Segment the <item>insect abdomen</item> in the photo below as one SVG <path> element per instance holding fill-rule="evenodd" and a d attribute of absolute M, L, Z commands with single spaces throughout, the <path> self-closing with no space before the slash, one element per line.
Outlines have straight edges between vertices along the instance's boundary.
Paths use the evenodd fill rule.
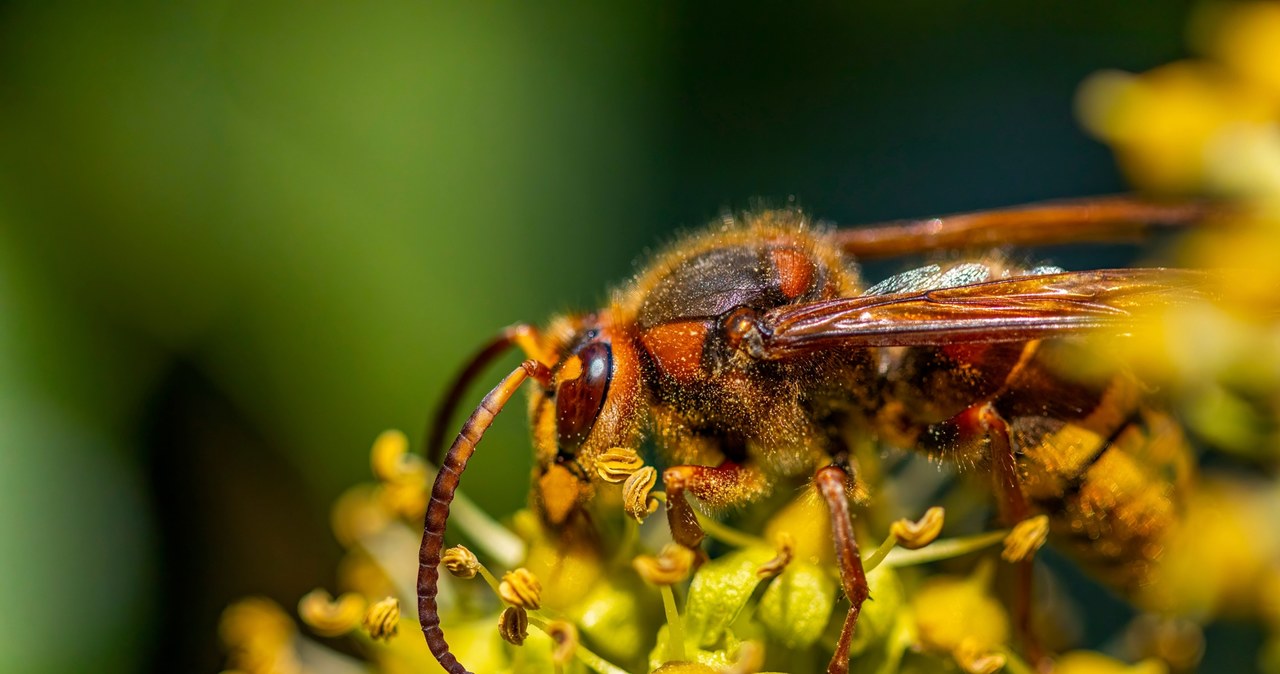
<path fill-rule="evenodd" d="M 1035 506 L 1050 516 L 1050 530 L 1059 545 L 1099 578 L 1121 590 L 1132 590 L 1148 579 L 1152 566 L 1162 553 L 1167 534 L 1180 519 L 1183 498 L 1193 470 L 1191 454 L 1178 424 L 1165 414 L 1145 408 L 1136 410 L 1110 437 L 1102 438 L 1076 424 L 1066 424 L 1057 432 L 1025 444 L 1021 461 L 1025 490 Z M 1070 467 L 1053 465 L 1057 457 L 1077 452 Z"/>
<path fill-rule="evenodd" d="M 1179 519 L 1183 492 L 1191 479 L 1193 461 L 1178 424 L 1155 408 L 1141 384 L 1095 349 L 1071 340 L 1052 340 L 1040 342 L 997 344 L 979 349 L 909 348 L 894 359 L 885 384 L 889 396 L 878 420 L 882 435 L 958 465 L 993 471 L 989 429 L 973 421 L 984 408 L 1003 419 L 1016 460 L 1021 488 L 1032 509 L 1049 515 L 1051 534 L 1059 546 L 1102 580 L 1121 590 L 1131 590 L 1146 579 L 1155 560 L 1161 555 L 1165 535 Z"/>
<path fill-rule="evenodd" d="M 1143 582 L 1162 549 L 1165 534 L 1179 518 L 1183 488 L 1189 481 L 1193 462 L 1179 426 L 1166 415 L 1155 410 L 1144 387 L 1116 363 L 1108 363 L 1106 354 L 1078 342 L 1052 341 L 1040 344 L 1034 354 L 1014 376 L 995 406 L 1008 421 L 1017 451 L 1023 489 L 1032 505 L 1050 516 L 1050 531 L 1061 547 L 1106 582 L 1120 589 L 1130 589 Z"/>

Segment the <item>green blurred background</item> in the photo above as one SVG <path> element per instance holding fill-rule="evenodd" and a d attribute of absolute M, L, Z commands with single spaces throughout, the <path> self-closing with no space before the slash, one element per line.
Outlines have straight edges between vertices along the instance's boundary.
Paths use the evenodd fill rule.
<path fill-rule="evenodd" d="M 504 324 L 598 303 L 646 249 L 727 209 L 796 201 L 822 218 L 850 223 L 1123 190 L 1107 149 L 1085 138 L 1072 117 L 1072 96 L 1082 78 L 1100 68 L 1146 69 L 1182 55 L 1187 3 L 999 0 L 980 3 L 880 1 L 766 9 L 740 3 L 574 5 L 297 2 L 0 3 L 0 672 L 218 671 L 215 620 L 233 597 L 262 592 L 288 606 L 313 586 L 331 585 L 339 549 L 327 531 L 327 507 L 344 486 L 368 479 L 367 448 L 379 430 L 396 426 L 418 437 L 438 393 L 465 355 Z M 523 418 L 509 413 L 489 440 L 467 481 L 467 491 L 491 512 L 507 513 L 523 503 L 528 458 Z"/>

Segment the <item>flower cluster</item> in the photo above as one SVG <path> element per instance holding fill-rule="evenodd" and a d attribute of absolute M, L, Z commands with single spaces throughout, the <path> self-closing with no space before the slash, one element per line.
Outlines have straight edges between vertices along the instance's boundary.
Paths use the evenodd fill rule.
<path fill-rule="evenodd" d="M 624 530 L 607 558 L 558 543 L 530 511 L 519 511 L 505 527 L 491 520 L 460 495 L 451 524 L 481 553 L 459 544 L 445 551 L 440 609 L 451 646 L 468 668 L 485 672 L 663 672 L 819 672 L 837 636 L 843 614 L 826 510 L 816 495 L 804 493 L 775 509 L 751 532 L 699 515 L 716 555 L 709 557 L 670 543 L 663 516 L 650 517 L 666 499 L 644 475 L 654 470 L 633 453 L 620 449 L 601 471 L 643 507 L 619 506 L 616 520 Z M 1000 543 L 1015 562 L 1044 541 L 1040 517 L 1016 528 L 948 538 L 944 508 L 930 507 L 919 518 L 885 521 L 879 540 L 867 534 L 871 522 L 863 522 L 864 564 L 873 599 L 864 606 L 852 650 L 851 672 L 1032 672 L 1013 647 L 1009 615 L 992 590 Z M 415 605 L 416 551 L 430 468 L 408 452 L 404 435 L 391 430 L 373 443 L 372 462 L 377 483 L 354 486 L 334 504 L 332 528 L 348 552 L 339 569 L 340 596 L 319 588 L 299 600 L 297 614 L 317 637 L 347 637 L 379 672 L 439 672 L 412 616 L 400 613 L 401 604 Z M 358 670 L 356 662 L 302 635 L 285 611 L 269 600 L 251 597 L 226 609 L 221 632 L 232 671 L 248 674 L 323 674 Z M 1076 653 L 1060 660 L 1060 672 L 1130 671 L 1101 654 Z M 975 560 L 951 571 L 926 573 L 932 562 Z M 1153 661 L 1131 671 L 1160 671 Z"/>
<path fill-rule="evenodd" d="M 1192 42 L 1203 56 L 1173 63 L 1139 74 L 1103 71 L 1081 86 L 1078 108 L 1086 128 L 1113 148 L 1120 165 L 1134 186 L 1159 193 L 1202 196 L 1225 204 L 1218 216 L 1181 243 L 1184 264 L 1210 270 L 1221 279 L 1215 301 L 1173 308 L 1131 340 L 1129 359 L 1147 381 L 1167 392 L 1182 420 L 1206 447 L 1263 470 L 1249 477 L 1206 473 L 1187 503 L 1181 530 L 1170 538 L 1158 576 L 1138 600 L 1159 613 L 1206 621 L 1225 614 L 1260 621 L 1270 635 L 1260 663 L 1265 672 L 1280 672 L 1280 545 L 1273 520 L 1280 507 L 1280 486 L 1261 475 L 1275 475 L 1280 459 L 1280 258 L 1280 5 L 1271 1 L 1203 4 L 1192 26 Z M 1147 648 L 1174 663 L 1194 661 L 1202 643 L 1169 621 L 1149 620 L 1131 631 Z"/>

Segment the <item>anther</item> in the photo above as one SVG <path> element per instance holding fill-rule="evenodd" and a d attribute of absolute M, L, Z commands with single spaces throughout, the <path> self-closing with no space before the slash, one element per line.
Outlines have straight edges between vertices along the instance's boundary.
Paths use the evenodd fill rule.
<path fill-rule="evenodd" d="M 926 546 L 933 542 L 940 534 L 944 523 L 944 509 L 940 507 L 930 507 L 919 520 L 913 521 L 906 519 L 900 519 L 892 523 L 889 530 L 891 535 L 897 539 L 897 545 L 907 549 L 915 550 Z"/>
<path fill-rule="evenodd" d="M 552 659 L 555 664 L 562 666 L 567 665 L 574 655 L 579 645 L 579 637 L 577 628 L 571 623 L 557 620 L 549 623 L 546 628 L 546 632 L 553 642 Z"/>
<path fill-rule="evenodd" d="M 521 567 L 505 574 L 499 586 L 499 594 L 504 601 L 511 605 L 536 610 L 540 608 L 541 584 L 535 575 L 527 569 Z"/>
<path fill-rule="evenodd" d="M 298 671 L 301 667 L 297 660 L 294 644 L 296 629 L 293 622 L 277 604 L 269 599 L 255 597 L 241 600 L 225 609 L 220 619 L 218 628 L 221 639 L 228 651 L 228 663 L 232 669 L 243 671 L 255 671 L 262 667 L 262 663 L 270 663 L 284 671 Z"/>
<path fill-rule="evenodd" d="M 774 557 L 757 568 L 756 573 L 757 577 L 763 579 L 772 578 L 782 573 L 792 560 L 794 553 L 794 539 L 788 532 L 781 532 L 777 538 L 778 551 Z"/>
<path fill-rule="evenodd" d="M 642 555 L 636 557 L 633 561 L 633 567 L 642 578 L 651 584 L 661 586 L 669 586 L 680 582 L 687 578 L 691 570 L 696 557 L 694 551 L 678 544 L 667 544 L 658 556 Z"/>
<path fill-rule="evenodd" d="M 643 522 L 647 516 L 655 512 L 659 506 L 656 499 L 651 498 L 650 494 L 657 481 L 657 470 L 649 465 L 638 470 L 626 479 L 623 489 L 624 511 L 639 522 Z"/>
<path fill-rule="evenodd" d="M 424 462 L 420 457 L 408 453 L 408 438 L 399 430 L 388 430 L 379 435 L 373 445 L 370 455 L 371 470 L 381 483 L 377 496 L 385 510 L 411 520 L 421 518 L 426 509 L 429 490 L 427 470 Z"/>
<path fill-rule="evenodd" d="M 390 596 L 369 607 L 363 621 L 364 628 L 374 640 L 389 640 L 397 634 L 401 614 L 398 599 Z"/>
<path fill-rule="evenodd" d="M 623 447 L 616 447 L 605 450 L 596 462 L 596 470 L 601 479 L 611 483 L 621 483 L 643 467 L 643 460 L 634 450 Z"/>
<path fill-rule="evenodd" d="M 1039 515 L 1019 522 L 1005 539 L 1002 558 L 1010 562 L 1019 562 L 1030 558 L 1047 540 L 1049 529 L 1049 521 L 1047 515 Z"/>
<path fill-rule="evenodd" d="M 376 438 L 370 453 L 370 460 L 372 472 L 377 479 L 384 482 L 394 482 L 403 479 L 405 473 L 422 469 L 420 461 L 416 463 L 411 462 L 418 457 L 408 455 L 408 438 L 399 430 L 392 429 L 383 432 Z"/>
<path fill-rule="evenodd" d="M 446 550 L 442 556 L 442 563 L 453 576 L 462 579 L 469 579 L 474 577 L 480 569 L 480 564 L 477 556 L 464 546 L 458 545 Z"/>
<path fill-rule="evenodd" d="M 528 635 L 528 618 L 527 611 L 519 606 L 509 606 L 501 613 L 499 624 L 499 632 L 502 638 L 509 643 L 518 646 L 523 644 Z"/>
<path fill-rule="evenodd" d="M 316 589 L 300 598 L 298 609 L 299 617 L 320 636 L 338 636 L 354 630 L 361 622 L 365 612 L 365 599 L 357 593 L 345 593 L 335 600 L 328 592 L 322 589 Z"/>

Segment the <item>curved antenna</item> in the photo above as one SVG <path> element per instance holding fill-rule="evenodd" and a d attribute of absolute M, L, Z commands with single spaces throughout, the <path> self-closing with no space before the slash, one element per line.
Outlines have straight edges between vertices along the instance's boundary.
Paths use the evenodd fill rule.
<path fill-rule="evenodd" d="M 470 674 L 451 653 L 440 626 L 437 601 L 439 566 L 450 505 L 457 490 L 461 475 L 478 444 L 496 416 L 523 382 L 530 377 L 540 381 L 549 381 L 550 373 L 546 367 L 534 360 L 526 360 L 488 393 L 467 420 L 449 449 L 436 477 L 425 517 L 423 535 L 419 556 L 420 563 L 417 588 L 419 621 L 428 646 L 443 668 L 451 674 Z"/>
<path fill-rule="evenodd" d="M 443 448 L 444 432 L 469 384 L 489 365 L 513 345 L 526 340 L 534 336 L 534 329 L 528 324 L 518 324 L 507 328 L 476 352 L 464 367 L 455 377 L 448 391 L 438 404 L 433 417 L 427 429 L 423 447 L 425 456 L 432 466 L 438 466 Z M 532 357 L 537 357 L 532 353 L 527 353 Z"/>
<path fill-rule="evenodd" d="M 912 220 L 902 220 L 842 229 L 831 233 L 831 239 L 847 253 L 859 259 L 893 257 L 934 251 L 1011 245 L 1030 246 L 1082 242 L 1115 242 L 1137 238 L 1151 231 L 1163 228 L 1187 227 L 1226 212 L 1222 204 L 1205 201 L 1154 201 L 1130 195 L 1115 195 L 1049 202 Z"/>

